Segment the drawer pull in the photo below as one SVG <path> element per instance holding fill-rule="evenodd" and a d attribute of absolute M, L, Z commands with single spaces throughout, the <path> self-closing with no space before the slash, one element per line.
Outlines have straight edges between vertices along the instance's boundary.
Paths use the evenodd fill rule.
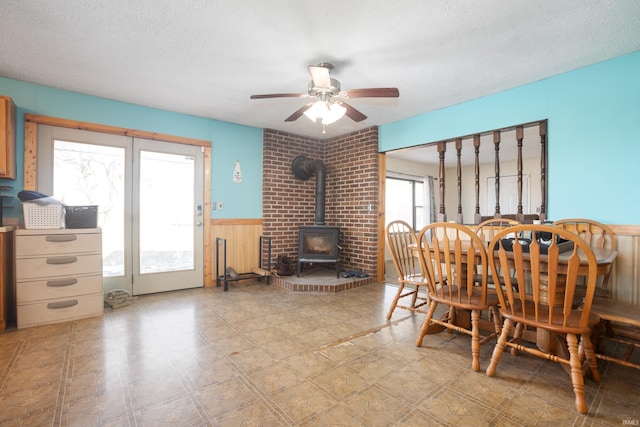
<path fill-rule="evenodd" d="M 77 262 L 77 257 L 75 256 L 65 256 L 61 257 L 55 257 L 47 258 L 46 263 L 49 264 L 55 265 L 66 264 Z"/>
<path fill-rule="evenodd" d="M 74 278 L 70 279 L 65 279 L 53 280 L 47 281 L 47 282 L 46 286 L 51 287 L 60 287 L 73 285 L 78 283 L 78 280 Z"/>
<path fill-rule="evenodd" d="M 78 301 L 79 300 L 76 299 L 72 300 L 64 301 L 48 303 L 46 308 L 53 309 L 59 309 L 66 308 L 74 306 L 78 304 Z"/>
<path fill-rule="evenodd" d="M 46 236 L 46 241 L 51 242 L 66 242 L 73 241 L 77 240 L 77 236 L 74 234 L 71 234 L 67 235 L 50 235 Z"/>

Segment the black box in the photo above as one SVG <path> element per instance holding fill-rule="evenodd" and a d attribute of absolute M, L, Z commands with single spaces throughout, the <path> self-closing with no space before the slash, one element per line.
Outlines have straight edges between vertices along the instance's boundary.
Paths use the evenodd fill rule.
<path fill-rule="evenodd" d="M 98 206 L 65 206 L 65 223 L 67 229 L 92 228 L 97 228 L 97 220 Z"/>
<path fill-rule="evenodd" d="M 574 243 L 570 241 L 562 239 L 558 239 L 557 246 L 560 253 L 568 251 L 573 249 Z M 522 247 L 522 250 L 525 254 L 530 252 L 531 239 L 525 238 L 518 238 L 519 241 Z M 540 254 L 548 254 L 548 250 L 551 245 L 551 241 L 545 241 L 538 238 L 538 243 L 540 246 Z M 514 238 L 507 238 L 502 240 L 501 238 L 502 244 L 506 251 L 513 251 Z"/>

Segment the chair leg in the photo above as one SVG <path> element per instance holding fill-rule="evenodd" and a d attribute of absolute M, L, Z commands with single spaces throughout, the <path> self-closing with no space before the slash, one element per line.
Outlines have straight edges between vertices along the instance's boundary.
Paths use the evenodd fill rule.
<path fill-rule="evenodd" d="M 494 322 L 495 331 L 497 336 L 500 336 L 502 329 L 502 320 L 500 317 L 497 307 L 493 306 L 491 307 L 490 308 L 490 312 Z"/>
<path fill-rule="evenodd" d="M 415 291 L 412 296 L 411 307 L 414 308 L 415 308 L 418 295 L 419 286 L 416 286 L 415 289 Z"/>
<path fill-rule="evenodd" d="M 605 353 L 604 343 L 602 337 L 603 336 L 602 332 L 606 327 L 606 320 L 601 320 L 592 330 L 591 341 L 593 345 L 595 351 L 601 354 Z"/>
<path fill-rule="evenodd" d="M 520 344 L 524 328 L 524 324 L 520 323 L 517 323 L 516 325 L 513 339 L 510 341 L 516 344 Z M 512 347 L 510 351 L 513 356 L 517 356 L 519 352 L 518 348 Z"/>
<path fill-rule="evenodd" d="M 480 350 L 479 335 L 479 324 L 480 310 L 472 310 L 471 315 L 471 333 L 472 338 L 471 341 L 472 363 L 472 369 L 476 372 L 480 370 L 479 354 Z"/>
<path fill-rule="evenodd" d="M 596 382 L 600 382 L 601 378 L 598 370 L 597 361 L 593 345 L 589 336 L 589 334 L 583 334 L 582 337 L 582 346 L 584 350 L 584 354 L 589 365 L 593 380 Z"/>
<path fill-rule="evenodd" d="M 514 323 L 513 320 L 507 318 L 504 323 L 501 333 L 499 337 L 496 345 L 494 348 L 490 364 L 485 373 L 490 377 L 494 377 L 496 369 L 505 347 L 509 332 L 513 326 Z"/>
<path fill-rule="evenodd" d="M 430 302 L 428 311 L 425 319 L 422 325 L 418 338 L 416 342 L 416 346 L 419 347 L 422 345 L 423 339 L 426 334 L 432 318 L 436 308 L 438 304 L 437 302 L 432 300 Z"/>
<path fill-rule="evenodd" d="M 404 284 L 400 284 L 400 285 L 390 307 L 390 309 L 387 315 L 387 320 L 390 320 L 395 309 L 397 305 L 399 299 L 402 293 L 404 288 Z"/>
<path fill-rule="evenodd" d="M 584 379 L 581 367 L 582 365 L 578 351 L 578 340 L 575 334 L 566 334 L 566 339 L 568 348 L 570 355 L 571 379 L 575 396 L 575 406 L 577 411 L 582 414 L 586 414 L 588 412 L 584 390 Z"/>
<path fill-rule="evenodd" d="M 457 315 L 456 308 L 452 306 L 450 306 L 449 309 L 449 323 L 454 324 L 454 325 L 457 324 Z M 447 331 L 449 334 L 453 333 L 453 330 L 449 328 Z"/>

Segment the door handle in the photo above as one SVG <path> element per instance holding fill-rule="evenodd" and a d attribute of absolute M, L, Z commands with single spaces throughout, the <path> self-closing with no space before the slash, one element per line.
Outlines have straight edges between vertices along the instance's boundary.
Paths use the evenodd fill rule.
<path fill-rule="evenodd" d="M 199 227 L 203 225 L 203 222 L 201 221 L 197 221 L 196 223 L 196 227 L 197 226 Z"/>

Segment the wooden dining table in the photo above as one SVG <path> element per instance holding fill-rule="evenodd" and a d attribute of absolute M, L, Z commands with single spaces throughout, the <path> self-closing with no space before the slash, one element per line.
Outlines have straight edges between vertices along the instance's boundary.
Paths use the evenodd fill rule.
<path fill-rule="evenodd" d="M 548 353 L 557 355 L 566 358 L 570 357 L 568 351 L 564 337 L 553 334 L 538 327 L 535 331 L 524 331 L 522 338 L 527 341 L 534 342 L 539 349 Z M 617 256 L 617 252 L 609 249 L 601 248 L 592 248 L 597 264 L 597 275 L 603 277 L 603 281 L 607 281 L 612 269 L 615 260 Z M 458 326 L 470 328 L 470 316 L 463 313 L 456 313 L 455 319 Z M 585 254 L 579 251 L 579 255 L 581 260 L 580 269 L 580 273 L 585 274 L 588 270 L 587 260 Z M 480 324 L 481 329 L 493 330 L 493 322 L 485 321 Z M 559 254 L 559 261 L 568 260 L 572 252 L 568 251 Z M 442 331 L 444 328 L 429 327 L 428 333 L 434 333 Z M 414 244 L 411 248 L 418 257 L 418 245 Z M 528 254 L 524 254 L 525 263 L 528 258 Z M 449 313 L 444 313 L 443 318 L 447 317 Z M 576 301 L 577 306 L 582 302 Z M 495 281 L 503 283 L 503 280 Z M 453 252 L 455 248 L 452 247 L 451 251 Z"/>

